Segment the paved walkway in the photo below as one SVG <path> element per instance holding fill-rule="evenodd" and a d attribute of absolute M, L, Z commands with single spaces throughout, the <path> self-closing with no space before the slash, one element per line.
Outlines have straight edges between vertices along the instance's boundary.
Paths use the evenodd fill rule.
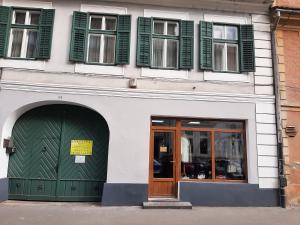
<path fill-rule="evenodd" d="M 0 225 L 170 225 L 254 225 L 300 225 L 300 208 L 289 209 L 275 208 L 221 208 L 195 207 L 191 210 L 144 210 L 139 207 L 102 207 L 97 204 L 89 203 L 50 203 L 28 202 L 8 201 L 0 204 Z"/>

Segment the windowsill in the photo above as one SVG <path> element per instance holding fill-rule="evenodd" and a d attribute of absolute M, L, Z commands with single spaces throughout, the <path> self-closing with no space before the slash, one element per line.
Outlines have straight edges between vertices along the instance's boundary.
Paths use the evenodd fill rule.
<path fill-rule="evenodd" d="M 146 68 L 141 68 L 141 76 L 147 77 L 160 78 L 180 79 L 188 79 L 188 70 L 184 70 L 168 69 L 164 69 Z"/>
<path fill-rule="evenodd" d="M 45 68 L 45 61 L 41 61 L 29 59 L 0 59 L 0 67 L 3 68 L 12 68 L 23 69 L 40 70 L 44 70 Z"/>
<path fill-rule="evenodd" d="M 124 76 L 124 66 L 120 66 L 104 65 L 86 64 L 82 64 L 76 63 L 75 66 L 75 73 L 92 74 L 107 75 Z"/>
<path fill-rule="evenodd" d="M 204 71 L 204 80 L 207 81 L 217 81 L 234 82 L 239 82 L 248 83 L 250 82 L 250 78 L 249 74 L 241 73 L 231 73 L 227 72 L 221 73 L 223 72 L 218 72 Z"/>

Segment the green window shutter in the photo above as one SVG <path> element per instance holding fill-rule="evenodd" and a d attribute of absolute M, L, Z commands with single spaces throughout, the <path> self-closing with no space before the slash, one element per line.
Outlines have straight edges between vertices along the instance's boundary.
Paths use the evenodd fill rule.
<path fill-rule="evenodd" d="M 11 11 L 12 11 L 10 7 L 0 6 L 0 58 L 2 58 L 6 56 L 7 49 L 9 36 L 10 25 L 11 15 Z"/>
<path fill-rule="evenodd" d="M 129 15 L 119 15 L 118 18 L 117 36 L 116 53 L 116 64 L 129 64 L 130 52 L 130 41 L 131 21 L 131 16 Z"/>
<path fill-rule="evenodd" d="M 200 69 L 205 70 L 212 70 L 213 65 L 212 60 L 213 62 L 213 23 L 210 22 L 200 21 L 199 29 L 200 43 L 199 48 L 200 46 L 200 51 L 199 49 L 200 54 L 199 59 L 200 57 Z"/>
<path fill-rule="evenodd" d="M 183 19 L 180 23 L 180 63 L 179 65 L 180 69 L 193 69 L 193 65 L 194 57 L 193 59 L 194 51 L 194 22 L 192 21 L 185 21 Z"/>
<path fill-rule="evenodd" d="M 254 44 L 254 38 L 253 25 L 240 25 L 240 58 L 241 72 L 254 72 L 255 70 L 255 63 Z"/>
<path fill-rule="evenodd" d="M 36 58 L 41 59 L 50 59 L 52 41 L 53 27 L 55 10 L 51 9 L 42 9 L 41 12 L 39 27 L 38 45 Z"/>
<path fill-rule="evenodd" d="M 77 62 L 85 62 L 86 48 L 86 44 L 88 36 L 87 34 L 88 20 L 88 14 L 83 12 L 74 12 L 73 16 L 72 33 L 71 38 L 70 57 L 69 55 L 70 61 Z"/>
<path fill-rule="evenodd" d="M 152 18 L 140 17 L 138 19 L 138 31 L 137 50 L 137 63 L 136 61 L 137 66 L 146 67 L 150 67 L 151 63 L 151 46 L 152 22 Z"/>

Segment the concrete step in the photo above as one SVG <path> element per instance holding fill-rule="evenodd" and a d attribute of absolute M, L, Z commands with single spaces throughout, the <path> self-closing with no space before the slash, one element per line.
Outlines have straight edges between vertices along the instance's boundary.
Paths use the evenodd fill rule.
<path fill-rule="evenodd" d="M 143 209 L 192 209 L 192 204 L 189 202 L 171 201 L 151 201 L 149 202 L 143 202 Z"/>

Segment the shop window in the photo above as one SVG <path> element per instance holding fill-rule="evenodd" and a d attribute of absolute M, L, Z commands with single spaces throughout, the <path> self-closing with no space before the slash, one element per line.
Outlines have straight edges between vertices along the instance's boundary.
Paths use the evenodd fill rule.
<path fill-rule="evenodd" d="M 79 12 L 74 12 L 73 19 L 72 35 L 70 53 L 70 61 L 82 63 L 109 65 L 120 65 L 129 64 L 130 52 L 130 41 L 131 19 L 131 15 L 120 15 L 98 14 Z"/>
<path fill-rule="evenodd" d="M 181 134 L 181 173 L 182 179 L 211 180 L 246 180 L 246 155 L 243 132 L 243 122 L 213 121 L 191 120 L 183 120 L 182 123 L 183 130 Z"/>
<path fill-rule="evenodd" d="M 5 57 L 17 59 L 49 59 L 51 51 L 52 34 L 54 17 L 54 10 L 50 9 L 44 9 L 40 10 L 32 9 L 18 9 L 10 7 L 1 6 L 0 9 L 1 20 L 0 35 L 0 57 Z"/>
<path fill-rule="evenodd" d="M 138 31 L 137 54 L 137 66 L 161 69 L 183 69 L 187 70 L 193 68 L 194 31 L 194 21 L 176 20 L 163 20 L 154 18 L 140 17 L 138 19 Z"/>
<path fill-rule="evenodd" d="M 221 24 L 209 22 L 200 21 L 200 70 L 209 70 L 219 72 L 229 72 L 233 73 L 254 72 L 255 70 L 254 39 L 253 25 L 235 25 Z"/>

